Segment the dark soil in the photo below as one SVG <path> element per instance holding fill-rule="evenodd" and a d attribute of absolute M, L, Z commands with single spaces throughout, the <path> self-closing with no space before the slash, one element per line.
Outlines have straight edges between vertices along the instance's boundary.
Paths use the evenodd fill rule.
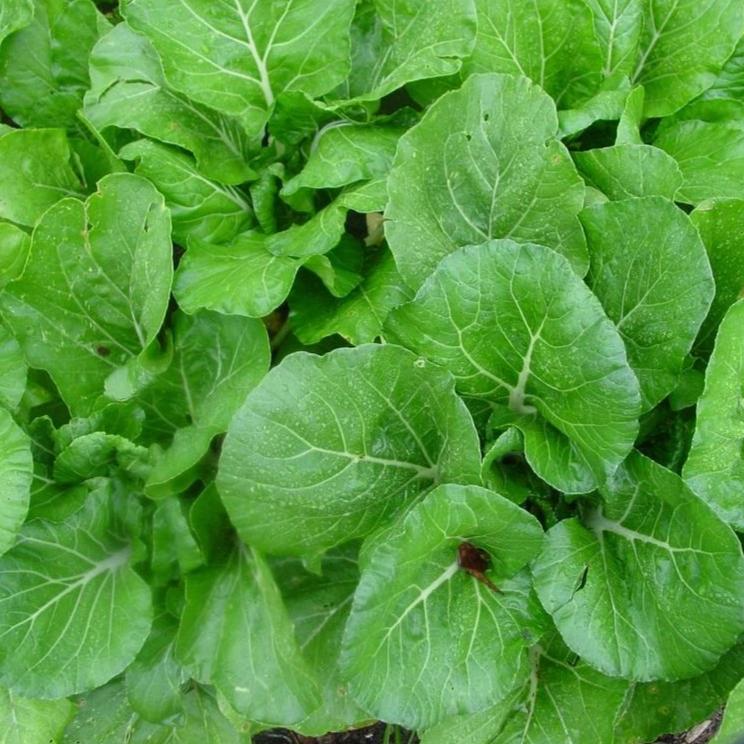
<path fill-rule="evenodd" d="M 657 740 L 657 744 L 707 744 L 713 737 L 717 731 L 720 725 L 722 716 L 722 710 L 718 710 L 709 720 L 703 722 L 686 732 L 679 734 L 672 734 L 663 736 Z"/>
<path fill-rule="evenodd" d="M 318 738 L 306 737 L 284 729 L 277 729 L 260 733 L 253 738 L 253 744 L 395 744 L 398 740 L 405 744 L 418 744 L 418 738 L 410 734 L 403 734 L 400 740 L 390 735 L 386 743 L 385 738 L 386 725 L 379 723 L 373 726 L 341 733 L 329 734 Z M 713 737 L 719 728 L 722 712 L 719 711 L 708 720 L 683 733 L 665 735 L 659 738 L 654 744 L 707 744 Z"/>
<path fill-rule="evenodd" d="M 396 736 L 389 736 L 388 741 L 385 741 L 386 724 L 379 723 L 373 726 L 340 733 L 328 734 L 317 738 L 302 736 L 284 729 L 278 729 L 261 733 L 253 737 L 253 744 L 397 744 Z M 404 744 L 418 744 L 418 738 L 412 734 L 405 734 L 400 741 Z"/>

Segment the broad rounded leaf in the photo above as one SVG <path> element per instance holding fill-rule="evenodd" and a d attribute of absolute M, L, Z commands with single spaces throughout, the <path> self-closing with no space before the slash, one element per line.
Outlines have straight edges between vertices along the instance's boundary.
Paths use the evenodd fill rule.
<path fill-rule="evenodd" d="M 462 401 L 455 395 L 452 377 L 398 346 L 368 345 L 349 349 L 338 349 L 320 358 L 303 352 L 291 355 L 265 377 L 232 420 L 223 448 L 217 484 L 231 519 L 245 541 L 271 553 L 302 554 L 320 552 L 348 540 L 363 537 L 407 508 L 415 498 L 442 481 L 479 482 L 479 445 L 473 423 Z"/>
<path fill-rule="evenodd" d="M 63 697 L 101 685 L 126 668 L 132 661 L 147 637 L 151 621 L 150 587 L 130 568 L 132 545 L 115 515 L 113 503 L 104 492 L 89 497 L 84 507 L 60 525 L 35 519 L 26 525 L 15 548 L 0 559 L 0 681 L 24 695 L 48 698 Z"/>
<path fill-rule="evenodd" d="M 634 197 L 659 196 L 672 200 L 683 183 L 683 176 L 675 160 L 661 149 L 646 144 L 624 144 L 611 147 L 572 153 L 573 157 L 579 171 L 589 184 L 603 192 L 609 199 L 620 200 Z"/>
<path fill-rule="evenodd" d="M 235 709 L 252 720 L 287 725 L 300 722 L 320 704 L 317 688 L 295 639 L 294 630 L 268 565 L 258 552 L 238 547 L 226 564 L 191 574 L 186 582 L 186 600 L 176 641 L 176 657 L 198 681 L 215 685 Z"/>
<path fill-rule="evenodd" d="M 737 537 L 714 513 L 687 488 L 679 476 L 637 453 L 630 456 L 611 481 L 601 489 L 602 503 L 586 509 L 583 519 L 566 519 L 550 529 L 544 550 L 532 566 L 536 589 L 544 607 L 550 612 L 566 644 L 589 663 L 610 676 L 621 676 L 640 681 L 685 679 L 709 671 L 744 631 L 744 560 Z"/>
<path fill-rule="evenodd" d="M 427 112 L 419 123 L 401 138 L 388 182 L 389 203 L 386 212 L 386 234 L 403 279 L 417 289 L 442 258 L 461 246 L 501 237 L 544 244 L 567 256 L 578 273 L 584 274 L 588 264 L 585 243 L 577 215 L 583 206 L 584 187 L 564 146 L 557 140 L 558 122 L 554 102 L 538 87 L 525 78 L 491 74 L 471 76 L 460 89 L 442 96 Z"/>
<path fill-rule="evenodd" d="M 39 217 L 51 206 L 65 196 L 82 196 L 82 186 L 70 163 L 71 152 L 64 131 L 55 129 L 19 129 L 0 136 L 0 180 L 13 184 L 13 189 L 3 189 L 0 193 L 0 217 L 24 226 L 34 226 Z"/>
<path fill-rule="evenodd" d="M 35 229 L 29 259 L 22 277 L 9 285 L 0 296 L 0 310 L 22 347 L 30 365 L 48 371 L 70 409 L 79 416 L 88 414 L 103 391 L 107 376 L 142 352 L 156 338 L 168 305 L 172 273 L 172 249 L 170 239 L 170 219 L 162 197 L 148 181 L 128 173 L 103 177 L 96 192 L 84 203 L 75 199 L 64 199 L 46 212 Z"/>
<path fill-rule="evenodd" d="M 12 417 L 4 408 L 0 407 L 0 556 L 15 544 L 17 535 L 26 517 L 28 511 L 31 487 L 33 479 L 33 463 L 30 438 L 15 423 Z"/>
<path fill-rule="evenodd" d="M 674 389 L 685 361 L 709 308 L 715 292 L 714 281 L 704 245 L 689 218 L 669 201 L 658 196 L 596 205 L 582 212 L 581 219 L 587 238 L 591 261 L 588 283 L 619 331 L 626 346 L 629 363 L 638 377 L 645 411 L 653 408 Z"/>
<path fill-rule="evenodd" d="M 529 676 L 528 648 L 541 636 L 545 619 L 534 598 L 526 572 L 519 570 L 539 551 L 543 535 L 537 519 L 497 494 L 476 486 L 443 485 L 432 492 L 371 548 L 362 565 L 362 573 L 345 633 L 341 665 L 355 699 L 374 716 L 413 728 L 426 728 L 449 716 L 479 710 L 497 702 Z M 459 546 L 468 540 L 489 554 L 491 566 L 486 575 L 498 590 L 468 574 L 458 563 Z"/>
<path fill-rule="evenodd" d="M 730 308 L 720 325 L 714 350 L 706 372 L 705 388 L 698 402 L 695 434 L 683 474 L 689 486 L 723 518 L 738 530 L 744 530 L 744 500 L 742 496 L 744 485 L 744 300 L 738 302 Z"/>
<path fill-rule="evenodd" d="M 541 478 L 567 493 L 591 491 L 620 464 L 630 450 L 637 432 L 639 407 L 638 384 L 627 363 L 622 339 L 596 299 L 562 256 L 544 247 L 501 240 L 461 249 L 444 260 L 411 302 L 393 311 L 387 322 L 387 334 L 452 372 L 461 394 L 498 403 L 497 426 L 517 425 L 524 433 L 527 460 Z"/>
<path fill-rule="evenodd" d="M 624 701 L 629 685 L 625 680 L 607 677 L 580 660 L 563 643 L 555 632 L 532 649 L 530 655 L 530 674 L 521 687 L 496 706 L 469 717 L 461 716 L 446 721 L 424 733 L 421 744 L 450 744 L 454 741 L 472 744 L 578 744 L 613 742 L 614 720 Z"/>
<path fill-rule="evenodd" d="M 159 53 L 167 78 L 171 85 L 193 99 L 224 113 L 238 117 L 249 134 L 259 132 L 264 126 L 276 98 L 286 91 L 300 91 L 314 97 L 332 90 L 348 74 L 349 30 L 355 6 L 354 0 L 289 0 L 283 4 L 238 0 L 216 4 L 211 0 L 127 0 L 123 5 L 125 18 L 134 29 L 146 35 Z"/>
<path fill-rule="evenodd" d="M 642 83 L 646 90 L 646 117 L 657 117 L 672 114 L 715 82 L 717 73 L 732 54 L 744 30 L 744 7 L 739 0 L 649 0 L 645 3 L 643 28 L 639 48 L 640 56 L 633 75 L 633 82 Z"/>

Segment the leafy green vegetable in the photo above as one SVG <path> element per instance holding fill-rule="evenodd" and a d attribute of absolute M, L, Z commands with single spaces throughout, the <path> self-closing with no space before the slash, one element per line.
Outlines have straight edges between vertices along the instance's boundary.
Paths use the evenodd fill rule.
<path fill-rule="evenodd" d="M 525 572 L 518 573 L 539 550 L 543 533 L 534 517 L 498 495 L 481 488 L 444 485 L 431 492 L 408 513 L 398 528 L 387 533 L 365 558 L 349 622 L 345 631 L 342 664 L 354 695 L 364 707 L 385 720 L 422 728 L 450 715 L 477 710 L 499 700 L 528 675 L 528 646 L 539 638 L 544 617 L 531 592 Z M 499 588 L 488 587 L 464 571 L 458 563 L 458 545 L 469 539 L 488 552 L 493 565 L 488 576 Z M 395 661 L 399 648 L 408 648 L 405 665 Z M 498 666 L 487 663 L 493 653 L 500 659 Z M 444 698 L 443 688 L 451 692 Z"/>
<path fill-rule="evenodd" d="M 540 477 L 565 492 L 578 493 L 593 490 L 627 455 L 637 432 L 638 384 L 628 366 L 622 341 L 597 301 L 560 255 L 540 246 L 503 240 L 463 249 L 445 259 L 420 290 L 414 301 L 393 312 L 387 325 L 391 335 L 452 372 L 462 395 L 484 399 L 492 403 L 494 425 L 519 427 L 525 438 L 525 456 Z"/>
<path fill-rule="evenodd" d="M 602 503 L 587 508 L 582 518 L 566 519 L 548 531 L 547 547 L 533 565 L 536 590 L 569 647 L 607 674 L 643 681 L 681 679 L 708 671 L 722 654 L 732 646 L 744 628 L 739 597 L 744 586 L 744 564 L 738 540 L 686 486 L 678 476 L 638 454 L 632 454 L 609 483 L 601 489 Z M 706 608 L 714 608 L 716 623 L 711 626 Z"/>
<path fill-rule="evenodd" d="M 10 284 L 0 298 L 0 307 L 31 365 L 48 371 L 72 412 L 90 413 L 109 374 L 143 352 L 156 338 L 166 311 L 171 284 L 170 217 L 162 197 L 148 181 L 129 174 L 115 174 L 101 180 L 97 193 L 84 202 L 69 198 L 61 200 L 40 219 L 35 230 L 28 261 L 23 276 Z M 128 206 L 123 212 L 119 207 L 123 201 Z M 45 343 L 47 338 L 55 338 L 54 344 Z"/>
<path fill-rule="evenodd" d="M 692 489 L 697 493 L 727 521 L 740 530 L 744 526 L 744 514 L 742 510 L 741 489 L 744 483 L 744 420 L 742 416 L 742 386 L 744 378 L 744 345 L 742 341 L 744 310 L 744 302 L 740 301 L 731 307 L 721 323 L 714 350 L 706 374 L 705 388 L 698 402 L 696 430 L 689 456 L 684 468 L 684 476 Z"/>
<path fill-rule="evenodd" d="M 563 145 L 555 139 L 558 127 L 554 101 L 526 79 L 504 75 L 478 75 L 470 77 L 459 90 L 445 95 L 430 108 L 421 121 L 400 140 L 388 186 L 389 198 L 386 233 L 403 279 L 417 289 L 442 258 L 460 246 L 479 243 L 496 237 L 541 243 L 564 254 L 581 274 L 587 267 L 586 245 L 577 217 L 583 203 L 584 187 Z"/>
<path fill-rule="evenodd" d="M 248 744 L 256 733 L 279 726 L 310 738 L 384 721 L 390 742 L 416 735 L 426 744 L 644 744 L 705 721 L 732 696 L 719 741 L 738 736 L 744 651 L 744 334 L 744 6 L 737 0 L 0 0 L 0 660 L 0 744 Z"/>
<path fill-rule="evenodd" d="M 473 423 L 462 401 L 455 395 L 453 380 L 448 374 L 398 346 L 363 345 L 354 349 L 340 349 L 321 357 L 295 353 L 268 374 L 248 398 L 232 422 L 224 445 L 217 484 L 232 521 L 245 541 L 271 553 L 306 554 L 325 550 L 354 537 L 364 537 L 402 512 L 419 495 L 444 481 L 478 482 L 478 443 Z"/>

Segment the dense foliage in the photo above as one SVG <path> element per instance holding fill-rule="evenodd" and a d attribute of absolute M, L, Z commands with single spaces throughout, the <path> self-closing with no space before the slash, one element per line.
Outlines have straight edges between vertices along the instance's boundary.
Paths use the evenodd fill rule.
<path fill-rule="evenodd" d="M 273 725 L 313 735 L 381 720 L 417 731 L 425 744 L 635 744 L 694 725 L 720 706 L 744 675 L 744 464 L 744 3 L 735 0 L 122 0 L 120 8 L 85 0 L 0 0 L 0 408 L 0 741 L 6 744 L 238 743 Z M 735 691 L 718 741 L 733 742 L 744 725 L 744 688 Z"/>

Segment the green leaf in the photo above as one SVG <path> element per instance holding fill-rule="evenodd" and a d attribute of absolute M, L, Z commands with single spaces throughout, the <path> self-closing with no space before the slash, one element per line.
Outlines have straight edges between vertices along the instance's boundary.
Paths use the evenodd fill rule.
<path fill-rule="evenodd" d="M 0 44 L 10 34 L 29 25 L 33 19 L 34 11 L 33 0 L 6 0 L 0 8 Z"/>
<path fill-rule="evenodd" d="M 126 674 L 126 683 L 127 697 L 132 707 L 143 719 L 155 723 L 169 719 L 183 711 L 183 703 L 181 697 L 181 685 L 187 681 L 187 676 L 174 657 L 175 636 L 178 626 L 176 621 L 165 613 L 155 617 L 150 635 L 136 658 L 128 668 Z"/>
<path fill-rule="evenodd" d="M 130 567 L 133 547 L 116 515 L 113 500 L 103 492 L 90 495 L 84 507 L 60 525 L 36 520 L 25 526 L 15 547 L 0 560 L 0 680 L 25 696 L 62 697 L 103 684 L 124 669 L 132 661 L 147 637 L 151 620 L 150 588 Z"/>
<path fill-rule="evenodd" d="M 333 297 L 341 298 L 347 296 L 362 280 L 361 270 L 364 262 L 363 243 L 346 233 L 337 246 L 326 254 L 312 256 L 304 263 L 304 268 L 313 273 L 321 280 Z"/>
<path fill-rule="evenodd" d="M 0 744 L 47 744 L 61 740 L 63 730 L 73 713 L 73 705 L 68 700 L 37 700 L 21 697 L 8 689 L 0 689 Z"/>
<path fill-rule="evenodd" d="M 573 153 L 574 160 L 579 171 L 589 184 L 600 190 L 613 200 L 621 200 L 635 197 L 660 196 L 672 200 L 683 183 L 684 178 L 676 162 L 661 149 L 646 144 L 619 144 L 612 147 Z"/>
<path fill-rule="evenodd" d="M 712 346 L 716 332 L 728 308 L 744 295 L 744 200 L 732 199 L 717 199 L 704 202 L 692 212 L 690 216 L 702 239 L 707 251 L 715 279 L 716 291 L 712 306 L 699 334 L 698 343 L 708 349 Z"/>
<path fill-rule="evenodd" d="M 421 744 L 448 744 L 455 740 L 464 744 L 552 744 L 583 744 L 587 742 L 612 742 L 614 717 L 623 701 L 628 685 L 627 681 L 607 677 L 576 658 L 556 635 L 533 648 L 530 654 L 530 676 L 521 687 L 500 704 L 469 717 L 462 716 L 450 719 L 424 733 Z"/>
<path fill-rule="evenodd" d="M 205 559 L 190 529 L 184 507 L 176 496 L 170 496 L 159 503 L 153 515 L 152 530 L 152 548 L 151 565 L 153 573 L 164 583 L 171 579 L 177 579 L 180 574 L 186 574 L 204 565 Z"/>
<path fill-rule="evenodd" d="M 725 709 L 721 726 L 717 734 L 711 741 L 715 744 L 739 744 L 744 733 L 744 680 L 742 680 L 734 689 L 729 698 Z"/>
<path fill-rule="evenodd" d="M 306 279 L 296 285 L 290 297 L 291 322 L 294 333 L 302 343 L 310 345 L 334 334 L 339 334 L 354 345 L 372 342 L 381 335 L 383 324 L 390 311 L 412 297 L 412 293 L 401 279 L 392 256 L 388 250 L 368 257 L 365 277 L 358 287 L 345 297 L 339 299 L 331 297 L 317 280 Z"/>
<path fill-rule="evenodd" d="M 238 189 L 222 185 L 200 174 L 193 159 L 180 151 L 148 140 L 140 140 L 124 147 L 119 154 L 124 160 L 137 160 L 135 172 L 151 181 L 164 197 L 171 214 L 174 241 L 184 245 L 191 236 L 213 243 L 225 242 L 252 226 L 254 221 L 251 207 L 246 197 Z"/>
<path fill-rule="evenodd" d="M 691 120 L 677 122 L 663 128 L 655 139 L 653 144 L 664 150 L 676 160 L 683 175 L 684 181 L 677 194 L 677 200 L 696 205 L 709 198 L 723 197 L 744 198 L 744 126 L 738 121 L 705 121 Z"/>
<path fill-rule="evenodd" d="M 595 33 L 601 47 L 603 62 L 602 72 L 605 77 L 616 75 L 630 75 L 634 70 L 643 22 L 645 0 L 587 0 L 587 4 L 593 13 Z"/>
<path fill-rule="evenodd" d="M 549 531 L 544 551 L 532 565 L 536 589 L 542 604 L 551 614 L 566 644 L 587 662 L 604 673 L 640 681 L 685 679 L 709 671 L 744 631 L 744 562 L 737 537 L 687 488 L 679 476 L 637 453 L 630 456 L 611 481 L 601 489 L 602 503 L 585 508 L 582 519 L 565 519 Z M 709 622 L 713 612 L 715 624 Z"/>
<path fill-rule="evenodd" d="M 338 188 L 352 183 L 386 177 L 390 169 L 398 140 L 405 130 L 401 127 L 357 125 L 341 120 L 327 126 L 313 141 L 313 148 L 303 170 L 283 186 L 282 194 L 291 195 L 302 189 Z"/>
<path fill-rule="evenodd" d="M 91 412 L 109 374 L 142 352 L 155 339 L 165 315 L 171 286 L 172 266 L 169 216 L 162 198 L 148 181 L 130 174 L 114 174 L 99 181 L 98 192 L 84 202 L 65 198 L 44 214 L 34 233 L 32 247 L 24 274 L 0 293 L 0 310 L 21 345 L 30 365 L 48 371 L 73 414 L 85 415 Z M 0 138 L 0 148 L 7 138 Z"/>
<path fill-rule="evenodd" d="M 351 545 L 329 553 L 323 559 L 321 565 L 322 576 L 306 571 L 300 559 L 279 559 L 272 564 L 290 617 L 294 625 L 301 650 L 320 685 L 322 704 L 300 723 L 294 725 L 294 729 L 307 736 L 321 736 L 327 732 L 348 729 L 368 720 L 369 716 L 353 700 L 338 667 L 342 636 L 349 614 L 353 597 L 359 578 L 355 546 Z"/>
<path fill-rule="evenodd" d="M 190 0 L 186 7 L 177 0 L 128 0 L 122 5 L 125 18 L 132 27 L 148 37 L 161 57 L 166 77 L 171 85 L 194 100 L 237 118 L 249 134 L 258 133 L 265 125 L 276 98 L 288 91 L 304 92 L 311 96 L 319 96 L 333 89 L 348 73 L 349 31 L 355 4 L 352 0 L 313 0 L 301 3 L 267 4 L 244 0 L 216 5 L 206 0 Z"/>
<path fill-rule="evenodd" d="M 689 486 L 725 520 L 739 530 L 744 529 L 744 511 L 741 495 L 744 484 L 744 403 L 742 399 L 744 380 L 744 301 L 739 301 L 728 310 L 720 325 L 714 349 L 706 373 L 705 388 L 698 402 L 696 427 L 690 452 L 682 473 Z"/>
<path fill-rule="evenodd" d="M 455 394 L 452 377 L 409 352 L 393 345 L 369 345 L 348 349 L 338 349 L 322 357 L 301 353 L 293 354 L 271 371 L 250 395 L 232 421 L 223 448 L 217 485 L 233 524 L 246 542 L 268 552 L 299 555 L 317 553 L 367 534 L 406 509 L 422 493 L 443 481 L 479 482 L 479 446 L 471 417 Z"/>
<path fill-rule="evenodd" d="M 268 339 L 264 325 L 256 320 L 202 311 L 190 317 L 179 312 L 174 319 L 174 358 L 169 368 L 147 392 L 153 406 L 157 406 L 161 419 L 176 423 L 181 427 L 190 424 L 216 432 L 224 432 L 233 414 L 242 403 L 247 393 L 255 386 L 268 370 L 270 358 Z"/>
<path fill-rule="evenodd" d="M 386 235 L 403 279 L 414 288 L 418 288 L 442 258 L 461 246 L 501 237 L 542 243 L 566 255 L 578 273 L 584 274 L 588 264 L 584 239 L 577 216 L 583 205 L 584 187 L 563 145 L 555 139 L 559 127 L 553 100 L 527 79 L 501 75 L 471 75 L 460 90 L 445 95 L 429 109 L 420 122 L 401 138 L 388 182 L 389 202 L 386 213 Z"/>
<path fill-rule="evenodd" d="M 30 236 L 23 230 L 10 223 L 0 222 L 0 290 L 9 282 L 19 277 L 24 269 L 30 246 Z"/>
<path fill-rule="evenodd" d="M 225 432 L 232 416 L 242 403 L 246 395 L 268 371 L 270 356 L 268 340 L 264 325 L 256 320 L 201 311 L 191 317 L 178 312 L 173 316 L 174 356 L 169 368 L 138 398 L 147 410 L 146 434 L 162 446 L 176 433 L 172 443 L 158 458 L 145 486 L 148 495 L 158 497 L 171 481 L 184 473 L 202 458 L 214 436 Z"/>
<path fill-rule="evenodd" d="M 645 91 L 643 86 L 636 86 L 631 92 L 626 100 L 625 107 L 617 126 L 616 140 L 615 141 L 616 145 L 640 145 L 644 143 L 640 131 L 643 121 L 643 111 L 645 100 Z"/>
<path fill-rule="evenodd" d="M 702 95 L 699 100 L 727 100 L 740 101 L 744 88 L 744 39 L 740 39 L 732 55 L 723 66 L 713 84 Z"/>
<path fill-rule="evenodd" d="M 628 360 L 639 381 L 644 411 L 652 409 L 673 390 L 680 376 L 685 359 L 707 314 L 715 292 L 715 286 L 705 248 L 691 220 L 670 202 L 658 196 L 607 203 L 586 209 L 581 215 L 591 258 L 591 265 L 588 283 L 621 334 L 627 350 Z"/>
<path fill-rule="evenodd" d="M 91 0 L 34 0 L 33 22 L 7 39 L 0 49 L 0 105 L 6 114 L 25 127 L 76 127 L 76 113 L 82 104 L 83 94 L 89 85 L 88 70 L 88 54 L 100 36 L 110 28 L 108 21 L 99 13 Z"/>
<path fill-rule="evenodd" d="M 365 554 L 361 577 L 344 637 L 342 667 L 356 701 L 377 717 L 412 728 L 426 728 L 451 715 L 472 713 L 497 702 L 529 675 L 528 648 L 542 634 L 544 617 L 531 592 L 529 579 L 521 569 L 539 551 L 543 535 L 537 519 L 497 494 L 475 486 L 442 485 L 413 507 L 407 516 Z M 463 570 L 458 563 L 458 546 L 469 540 L 489 554 L 492 564 L 487 576 L 499 589 L 494 590 Z"/>
<path fill-rule="evenodd" d="M 465 77 L 473 73 L 503 73 L 528 77 L 548 93 L 560 108 L 569 108 L 591 97 L 598 89 L 602 75 L 602 49 L 594 29 L 594 18 L 589 4 L 583 0 L 538 0 L 528 3 L 517 0 L 476 0 L 478 27 L 475 46 L 471 55 L 464 61 L 461 76 Z"/>
<path fill-rule="evenodd" d="M 31 485 L 33 478 L 33 464 L 30 441 L 27 435 L 17 426 L 12 417 L 6 410 L 0 407 L 0 555 L 12 548 L 28 511 Z"/>
<path fill-rule="evenodd" d="M 268 723 L 290 725 L 303 720 L 320 702 L 317 688 L 298 646 L 292 625 L 268 565 L 257 551 L 237 547 L 226 564 L 190 575 L 186 581 L 186 601 L 176 641 L 176 657 L 197 680 L 214 685 L 237 711 L 254 720 Z"/>
<path fill-rule="evenodd" d="M 621 337 L 594 297 L 563 257 L 545 247 L 502 240 L 462 249 L 446 258 L 423 286 L 414 300 L 390 313 L 386 333 L 453 373 L 460 393 L 497 404 L 500 426 L 516 425 L 524 433 L 526 458 L 540 478 L 569 494 L 591 491 L 614 471 L 630 451 L 638 429 L 639 398 L 638 384 L 628 365 Z"/>
<path fill-rule="evenodd" d="M 200 744 L 206 742 L 224 744 L 246 744 L 247 740 L 240 735 L 220 711 L 217 702 L 209 692 L 196 686 L 181 698 L 186 714 L 173 725 L 156 725 L 143 720 L 129 705 L 123 680 L 118 680 L 92 691 L 74 702 L 80 710 L 66 730 L 61 744 L 87 744 L 92 741 L 98 744 Z"/>
<path fill-rule="evenodd" d="M 631 683 L 616 724 L 616 740 L 636 744 L 652 741 L 664 733 L 681 732 L 691 728 L 713 714 L 720 706 L 744 673 L 744 647 L 740 642 L 723 656 L 717 666 L 707 673 L 690 679 L 674 682 L 657 681 L 646 683 Z"/>
<path fill-rule="evenodd" d="M 91 52 L 90 61 L 91 86 L 84 99 L 85 115 L 98 128 L 114 127 L 137 130 L 144 135 L 163 142 L 182 147 L 194 154 L 200 173 L 227 184 L 236 184 L 253 177 L 254 173 L 247 161 L 257 144 L 247 137 L 237 120 L 190 100 L 167 85 L 157 53 L 147 39 L 131 30 L 126 23 L 120 23 L 101 39 Z"/>
<path fill-rule="evenodd" d="M 12 410 L 20 404 L 26 387 L 27 373 L 27 367 L 19 345 L 15 339 L 4 326 L 0 324 L 0 405 Z"/>
<path fill-rule="evenodd" d="M 110 477 L 120 472 L 130 472 L 135 476 L 143 476 L 146 472 L 147 449 L 134 444 L 124 437 L 97 431 L 77 438 L 57 455 L 54 466 L 54 480 L 60 484 L 72 484 L 97 477 Z"/>
<path fill-rule="evenodd" d="M 462 58 L 470 52 L 473 46 L 476 27 L 476 14 L 473 0 L 430 0 L 424 5 L 414 0 L 362 0 L 357 9 L 351 31 L 351 71 L 347 81 L 334 92 L 337 96 L 362 100 L 379 99 L 412 81 L 449 75 L 459 71 Z"/>
<path fill-rule="evenodd" d="M 649 0 L 644 9 L 644 21 L 639 50 L 640 56 L 633 75 L 633 81 L 644 85 L 646 92 L 646 117 L 668 116 L 701 93 L 715 81 L 717 73 L 732 54 L 744 30 L 744 8 L 738 0 L 710 0 L 702 4 L 697 0 Z"/>
<path fill-rule="evenodd" d="M 219 246 L 194 239 L 190 240 L 186 255 L 181 259 L 175 278 L 173 291 L 180 307 L 187 313 L 193 313 L 202 308 L 228 314 L 234 314 L 257 318 L 267 315 L 284 301 L 289 293 L 302 260 L 273 254 L 266 247 L 267 236 L 255 232 L 242 234 L 230 242 Z"/>
<path fill-rule="evenodd" d="M 30 130 L 14 130 L 0 137 L 0 180 L 7 183 L 13 182 L 13 189 L 3 189 L 0 195 L 0 217 L 25 226 L 33 226 L 41 215 L 51 206 L 66 196 L 81 196 L 81 185 L 78 177 L 70 165 L 70 150 L 64 131 L 54 129 Z"/>

